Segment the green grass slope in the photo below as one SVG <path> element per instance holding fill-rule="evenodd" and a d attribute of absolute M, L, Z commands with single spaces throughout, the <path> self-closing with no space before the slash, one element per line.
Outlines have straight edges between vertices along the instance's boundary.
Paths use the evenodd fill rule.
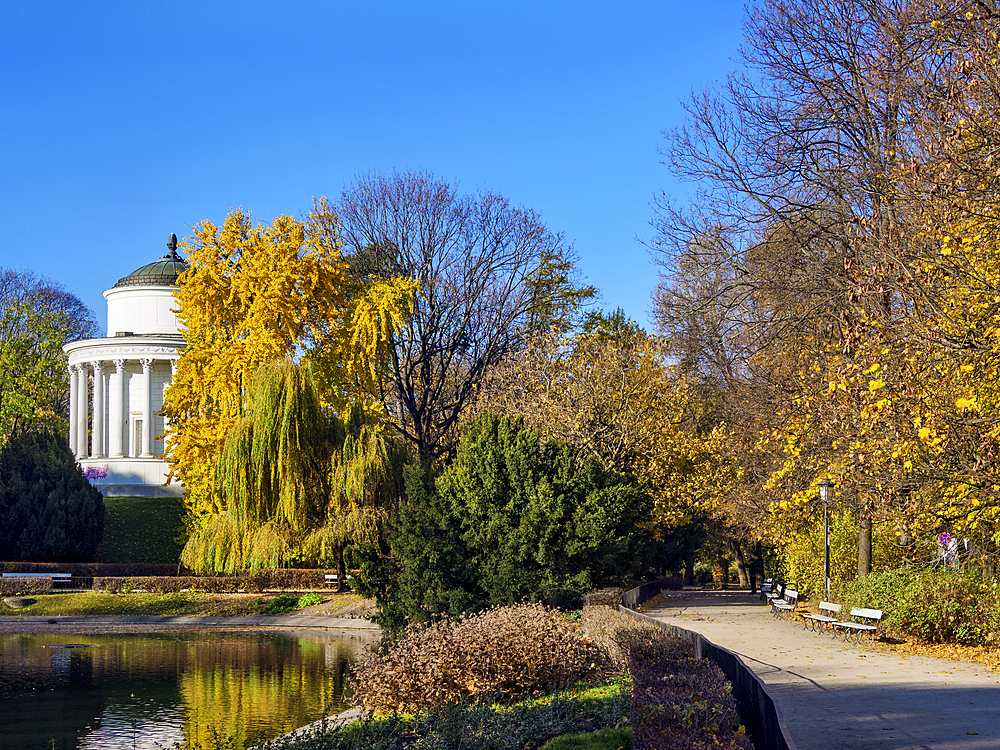
<path fill-rule="evenodd" d="M 104 501 L 106 510 L 104 535 L 95 555 L 95 562 L 108 563 L 157 563 L 170 564 L 177 563 L 183 545 L 178 539 L 185 533 L 182 520 L 183 506 L 181 498 L 149 497 L 106 497 Z"/>

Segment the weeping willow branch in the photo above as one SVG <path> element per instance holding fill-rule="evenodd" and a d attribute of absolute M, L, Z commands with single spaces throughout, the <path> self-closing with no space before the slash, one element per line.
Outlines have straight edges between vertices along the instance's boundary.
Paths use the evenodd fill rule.
<path fill-rule="evenodd" d="M 251 380 L 244 416 L 226 439 L 215 467 L 215 484 L 222 513 L 210 516 L 193 532 L 182 554 L 182 562 L 200 572 L 231 572 L 243 568 L 277 567 L 297 557 L 321 564 L 335 563 L 344 577 L 343 551 L 347 544 L 373 542 L 388 503 L 395 501 L 402 495 L 402 468 L 407 460 L 405 450 L 359 409 L 349 412 L 345 422 L 322 407 L 309 367 L 285 360 L 262 364 Z"/>

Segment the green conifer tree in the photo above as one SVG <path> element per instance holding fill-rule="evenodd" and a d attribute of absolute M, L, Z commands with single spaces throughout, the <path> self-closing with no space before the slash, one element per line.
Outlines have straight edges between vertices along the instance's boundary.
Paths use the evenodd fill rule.
<path fill-rule="evenodd" d="M 63 438 L 48 431 L 32 431 L 22 433 L 9 441 L 0 452 L 0 559 L 16 561 L 49 561 L 70 562 L 91 560 L 103 535 L 105 509 L 102 495 L 85 478 Z"/>

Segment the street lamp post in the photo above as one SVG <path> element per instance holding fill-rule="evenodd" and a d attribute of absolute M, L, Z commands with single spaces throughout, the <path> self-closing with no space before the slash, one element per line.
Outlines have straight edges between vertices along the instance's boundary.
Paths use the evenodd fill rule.
<path fill-rule="evenodd" d="M 829 492 L 836 485 L 825 478 L 818 484 L 818 488 L 824 507 L 824 567 L 825 589 L 826 597 L 829 598 L 830 594 L 830 543 L 829 530 L 828 507 Z"/>

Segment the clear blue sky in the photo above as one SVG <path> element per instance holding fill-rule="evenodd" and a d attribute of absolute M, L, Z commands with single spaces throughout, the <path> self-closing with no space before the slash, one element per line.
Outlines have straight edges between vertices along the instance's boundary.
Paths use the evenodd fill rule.
<path fill-rule="evenodd" d="M 104 329 L 107 309 L 100 292 L 136 268 L 163 255 L 169 232 L 184 236 L 204 218 L 220 223 L 230 208 L 242 206 L 263 222 L 283 213 L 303 215 L 314 196 L 336 195 L 357 173 L 419 167 L 459 182 L 464 189 L 490 188 L 540 212 L 546 224 L 573 242 L 587 280 L 602 289 L 604 307 L 619 307 L 645 325 L 657 271 L 637 237 L 650 237 L 651 201 L 657 190 L 684 191 L 660 163 L 661 131 L 682 123 L 681 100 L 732 71 L 740 36 L 743 4 L 735 0 L 625 0 L 557 2 L 538 0 L 252 2 L 0 0 L 0 266 L 33 271 L 61 283 L 91 306 Z"/>

